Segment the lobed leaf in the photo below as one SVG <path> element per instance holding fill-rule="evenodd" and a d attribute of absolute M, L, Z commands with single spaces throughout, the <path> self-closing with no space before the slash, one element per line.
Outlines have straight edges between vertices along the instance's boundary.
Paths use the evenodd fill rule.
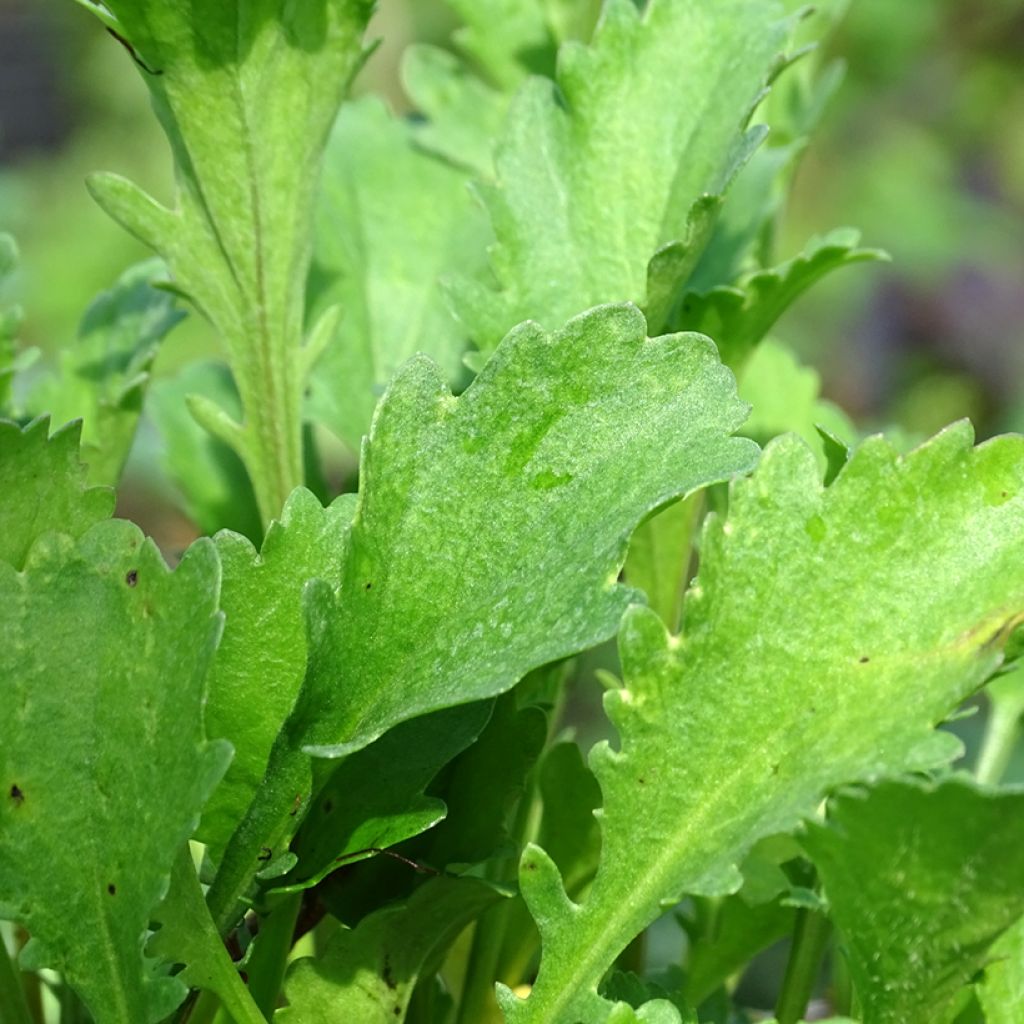
<path fill-rule="evenodd" d="M 648 263 L 659 253 L 654 270 L 658 292 L 671 292 L 687 277 L 710 226 L 718 197 L 761 136 L 742 130 L 774 67 L 788 30 L 779 6 L 759 0 L 733 0 L 712 4 L 691 0 L 651 0 L 641 12 L 631 0 L 608 0 L 590 46 L 569 42 L 560 49 L 555 82 L 535 77 L 525 82 L 512 105 L 496 154 L 497 184 L 483 191 L 498 242 L 491 256 L 499 290 L 464 280 L 455 291 L 457 307 L 481 349 L 491 351 L 510 326 L 531 316 L 549 327 L 596 303 L 627 300 L 648 304 Z"/>
<path fill-rule="evenodd" d="M 767 447 L 754 477 L 733 484 L 728 519 L 711 518 L 704 535 L 700 573 L 686 597 L 681 637 L 672 638 L 651 611 L 635 607 L 625 615 L 620 640 L 625 687 L 606 695 L 606 709 L 622 740 L 619 752 L 600 744 L 590 758 L 603 792 L 601 864 L 585 903 L 570 902 L 552 860 L 535 846 L 521 860 L 521 885 L 545 942 L 539 976 L 527 1001 L 503 993 L 508 1024 L 571 1024 L 608 1019 L 609 1005 L 596 994 L 601 975 L 630 940 L 684 893 L 711 895 L 733 891 L 740 880 L 736 866 L 757 839 L 789 830 L 833 787 L 856 780 L 934 765 L 948 758 L 956 740 L 931 730 L 999 667 L 1004 640 L 1024 609 L 1024 585 L 1015 569 L 1024 553 L 1024 437 L 1002 437 L 974 449 L 969 425 L 959 423 L 903 459 L 880 437 L 865 441 L 831 487 L 823 488 L 812 454 L 799 440 L 786 436 Z"/>
<path fill-rule="evenodd" d="M 0 721 L 4 722 L 0 758 L 0 916 L 21 922 L 33 938 L 21 957 L 25 969 L 48 967 L 61 971 L 99 1024 L 154 1024 L 170 1013 L 186 994 L 183 985 L 143 958 L 143 944 L 152 911 L 165 893 L 175 855 L 191 834 L 203 803 L 225 768 L 229 747 L 205 742 L 202 720 L 206 673 L 220 632 L 217 557 L 210 542 L 198 542 L 171 574 L 154 546 L 127 522 L 112 521 L 99 524 L 77 541 L 52 534 L 34 545 L 22 573 L 0 563 L 0 679 Z"/>
<path fill-rule="evenodd" d="M 114 492 L 108 488 L 87 486 L 87 469 L 80 460 L 81 422 L 68 424 L 49 436 L 49 418 L 42 417 L 21 428 L 16 423 L 0 420 L 0 492 L 5 496 L 0 508 L 0 560 L 19 570 L 23 568 L 30 549 L 38 538 L 51 531 L 78 538 L 97 522 L 109 518 L 114 508 Z"/>
<path fill-rule="evenodd" d="M 734 286 L 718 286 L 706 292 L 690 292 L 683 299 L 679 308 L 669 319 L 673 329 L 697 330 L 715 338 L 724 362 L 738 371 L 779 318 L 799 297 L 818 281 L 836 269 L 857 263 L 889 260 L 882 250 L 859 247 L 859 233 L 850 229 L 838 229 L 823 237 L 811 239 L 800 255 L 776 267 L 751 273 Z"/>
<path fill-rule="evenodd" d="M 378 410 L 364 455 L 359 503 L 344 555 L 341 598 L 329 614 L 307 682 L 312 688 L 330 682 L 331 697 L 325 707 L 302 706 L 297 713 L 311 723 L 305 743 L 338 756 L 357 750 L 397 722 L 437 708 L 484 698 L 508 689 L 532 668 L 583 649 L 610 635 L 633 594 L 616 582 L 629 533 L 643 514 L 671 498 L 750 467 L 756 447 L 728 436 L 746 414 L 708 341 L 690 334 L 645 339 L 643 316 L 632 306 L 610 306 L 588 312 L 550 335 L 529 322 L 516 329 L 467 392 L 453 400 L 432 363 L 415 359 L 399 374 Z"/>
<path fill-rule="evenodd" d="M 955 777 L 938 784 L 904 781 L 883 782 L 864 793 L 845 793 L 831 801 L 827 826 L 812 825 L 803 841 L 821 875 L 832 918 L 839 932 L 865 1024 L 904 1024 L 908 1021 L 950 1021 L 953 999 L 989 960 L 992 943 L 1024 913 L 1024 791 L 986 791 L 966 777 Z"/>
<path fill-rule="evenodd" d="M 416 984 L 436 970 L 445 951 L 467 924 L 501 900 L 504 893 L 480 879 L 438 877 L 427 882 L 414 893 L 407 904 L 385 908 L 364 919 L 355 930 L 339 930 L 318 959 L 300 959 L 293 964 L 286 979 L 287 1007 L 274 1015 L 275 1024 L 387 1024 L 403 1020 Z"/>

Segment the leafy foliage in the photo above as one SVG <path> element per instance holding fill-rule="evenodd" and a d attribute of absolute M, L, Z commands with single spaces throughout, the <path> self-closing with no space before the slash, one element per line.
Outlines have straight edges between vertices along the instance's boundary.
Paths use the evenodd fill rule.
<path fill-rule="evenodd" d="M 128 269 L 112 290 L 99 296 L 83 317 L 77 344 L 61 353 L 61 367 L 37 381 L 25 402 L 30 411 L 48 414 L 57 422 L 83 419 L 82 453 L 88 465 L 90 482 L 116 486 L 135 435 L 152 364 L 161 341 L 183 317 L 170 293 L 156 289 L 163 268 L 155 261 Z"/>
<path fill-rule="evenodd" d="M 865 442 L 830 489 L 823 489 L 809 449 L 791 437 L 769 445 L 753 478 L 734 484 L 728 519 L 710 522 L 703 540 L 701 573 L 688 594 L 681 638 L 670 638 L 653 612 L 636 608 L 627 613 L 620 638 L 625 685 L 606 697 L 607 712 L 621 735 L 621 751 L 600 745 L 591 756 L 602 791 L 602 859 L 595 882 L 582 906 L 568 901 L 552 861 L 537 846 L 526 849 L 521 868 L 522 887 L 545 942 L 539 977 L 527 1001 L 502 1000 L 510 1022 L 607 1020 L 612 1007 L 597 995 L 597 982 L 618 953 L 667 904 L 687 893 L 720 894 L 738 886 L 737 863 L 758 838 L 792 828 L 830 788 L 847 781 L 940 763 L 951 751 L 930 729 L 985 680 L 999 663 L 1001 644 L 1024 604 L 1011 567 L 1021 555 L 1020 439 L 1008 437 L 973 450 L 969 428 L 957 425 L 903 460 L 881 439 Z M 873 495 L 874 516 L 864 517 L 865 495 Z M 926 509 L 917 503 L 923 488 L 933 497 Z"/>
<path fill-rule="evenodd" d="M 986 964 L 992 942 L 1024 913 L 1024 794 L 1018 790 L 996 793 L 980 789 L 969 780 L 955 777 L 935 787 L 895 781 L 882 783 L 865 793 L 844 794 L 831 803 L 828 827 L 812 826 L 804 842 L 822 875 L 833 918 L 843 937 L 849 968 L 857 986 L 865 1024 L 884 1024 L 912 1020 L 951 1021 L 951 1004 L 956 994 Z"/>
<path fill-rule="evenodd" d="M 786 310 L 834 269 L 879 260 L 850 228 L 813 238 L 794 259 L 775 252 L 797 163 L 841 77 L 827 47 L 846 0 L 452 0 L 450 48 L 414 43 L 399 59 L 404 98 L 369 69 L 358 99 L 343 101 L 361 63 L 370 0 L 81 0 L 133 62 L 171 145 L 178 195 L 165 207 L 116 174 L 91 179 L 92 193 L 163 260 L 130 269 L 86 312 L 79 338 L 43 370 L 17 342 L 40 335 L 15 309 L 0 312 L 0 1015 L 14 1024 L 734 1024 L 832 1013 L 835 1024 L 1008 1023 L 1020 1016 L 1022 872 L 1018 770 L 1024 687 L 1013 671 L 1020 661 L 1024 555 L 1024 439 L 1006 436 L 974 448 L 971 427 L 954 424 L 908 455 L 905 444 L 871 436 L 825 399 L 807 347 L 789 344 Z M 174 492 L 190 523 L 148 517 L 171 562 L 131 524 L 111 519 L 116 484 L 138 431 L 135 474 L 159 495 Z M 970 778 L 949 773 L 957 728 L 935 729 L 986 685 L 984 735 Z M 205 351 L 202 332 L 162 341 L 184 296 L 212 324 L 223 351 Z M 825 1011 L 808 1006 L 834 926 L 848 972 L 833 955 Z M 757 989 L 759 954 L 792 934 L 784 972 Z M 450 30 L 430 4 L 406 5 L 434 44 Z M 0 286 L 7 287 L 18 251 L 0 234 Z"/>

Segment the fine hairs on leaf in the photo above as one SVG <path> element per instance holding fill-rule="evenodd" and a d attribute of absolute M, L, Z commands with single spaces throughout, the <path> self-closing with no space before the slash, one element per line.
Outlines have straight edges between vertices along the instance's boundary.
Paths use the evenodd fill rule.
<path fill-rule="evenodd" d="M 964 376 L 948 348 L 978 288 L 952 288 L 941 313 L 897 332 L 880 321 L 908 292 L 868 232 L 810 222 L 831 197 L 870 194 L 889 217 L 939 169 L 973 183 L 968 216 L 916 218 L 956 227 L 956 283 L 972 259 L 968 221 L 1008 268 L 991 231 L 1010 132 L 994 158 L 970 121 L 970 164 L 917 158 L 911 187 L 895 164 L 927 149 L 879 100 L 878 84 L 902 78 L 912 37 L 939 39 L 930 5 L 798 0 L 429 0 L 82 0 L 66 0 L 77 33 L 61 40 L 90 111 L 113 101 L 116 132 L 86 128 L 59 154 L 5 165 L 1 201 L 15 196 L 19 242 L 0 232 L 0 1023 L 5 1024 L 742 1024 L 1021 1024 L 1024 1002 L 1024 680 L 1024 436 L 976 437 L 960 410 Z M 139 180 L 174 181 L 164 203 L 116 172 L 89 176 L 92 199 L 156 258 L 96 252 L 107 290 L 66 314 L 96 243 L 52 196 L 79 190 L 80 156 L 131 134 Z M 997 84 L 1014 110 L 1000 26 L 1000 53 L 982 50 L 988 7 L 965 33 L 986 70 L 967 107 Z M 819 123 L 870 154 L 871 189 L 827 147 L 797 176 Z M 897 333 L 926 376 L 879 347 Z M 824 369 L 842 332 L 843 387 Z M 872 363 L 853 368 L 854 340 L 871 335 Z M 846 55 L 855 86 L 833 110 Z M 930 83 L 951 60 L 944 35 Z M 893 251 L 912 249 L 913 215 Z M 893 427 L 869 436 L 860 415 Z M 972 367 L 995 352 L 972 344 Z M 156 116 L 141 127 L 140 94 Z"/>

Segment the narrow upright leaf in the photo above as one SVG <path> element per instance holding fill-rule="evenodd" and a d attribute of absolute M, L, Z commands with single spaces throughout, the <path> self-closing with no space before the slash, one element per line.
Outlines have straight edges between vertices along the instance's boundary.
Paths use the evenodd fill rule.
<path fill-rule="evenodd" d="M 864 793 L 845 793 L 831 802 L 827 827 L 812 825 L 803 842 L 819 870 L 834 922 L 840 933 L 864 1024 L 906 1024 L 912 1020 L 943 1024 L 952 1018 L 951 1005 L 956 995 L 991 958 L 992 943 L 1024 913 L 1024 791 L 983 790 L 966 777 L 956 777 L 937 785 L 908 782 L 886 782 Z"/>
<path fill-rule="evenodd" d="M 301 356 L 315 198 L 323 149 L 349 80 L 363 59 L 361 37 L 372 6 L 371 0 L 310 0 L 287 4 L 276 0 L 225 0 L 198 4 L 193 0 L 81 0 L 131 49 L 174 153 L 179 188 L 177 208 L 167 209 L 126 180 L 112 175 L 95 176 L 89 183 L 96 200 L 120 223 L 164 258 L 176 287 L 186 294 L 224 339 L 246 417 L 240 425 L 220 416 L 219 434 L 237 449 L 252 477 L 264 522 L 278 515 L 289 493 L 302 481 L 301 407 L 307 359 Z"/>
<path fill-rule="evenodd" d="M 233 864 L 211 896 L 224 915 L 254 869 L 261 845 L 276 849 L 292 830 L 287 815 L 297 792 L 308 799 L 311 782 L 306 751 L 340 757 L 359 750 L 399 722 L 440 708 L 480 700 L 509 689 L 530 670 L 593 645 L 614 632 L 623 611 L 638 595 L 617 583 L 629 535 L 643 514 L 678 495 L 747 469 L 757 453 L 754 443 L 729 437 L 746 412 L 708 340 L 691 334 L 645 339 L 643 316 L 632 306 L 609 306 L 590 311 L 550 335 L 531 322 L 514 330 L 465 394 L 453 399 L 435 366 L 422 357 L 405 364 L 378 409 L 362 463 L 360 500 L 343 555 L 338 596 L 327 585 L 308 592 L 307 606 L 312 634 L 309 670 L 293 714 L 272 756 L 269 777 L 234 845 Z"/>
<path fill-rule="evenodd" d="M 34 541 L 47 532 L 55 531 L 77 538 L 94 524 L 111 516 L 114 506 L 114 492 L 107 487 L 88 487 L 87 470 L 80 460 L 79 447 L 81 422 L 68 424 L 50 436 L 48 418 L 42 417 L 22 428 L 11 422 L 0 420 L 0 492 L 4 499 L 0 505 L 0 560 L 20 570 Z"/>
<path fill-rule="evenodd" d="M 521 884 L 545 942 L 539 977 L 526 1002 L 505 993 L 504 1007 L 509 1024 L 563 1024 L 606 1020 L 609 1006 L 597 995 L 597 982 L 622 948 L 668 904 L 687 893 L 711 895 L 733 891 L 741 880 L 736 866 L 759 837 L 787 831 L 839 783 L 944 762 L 957 742 L 932 728 L 997 669 L 1007 633 L 1024 611 L 1024 582 L 1016 568 L 1024 555 L 1024 437 L 1004 437 L 973 449 L 970 425 L 959 423 L 903 459 L 881 437 L 866 441 L 827 490 L 809 449 L 791 435 L 769 445 L 753 478 L 733 484 L 728 520 L 712 519 L 704 532 L 700 573 L 685 600 L 682 635 L 673 639 L 652 612 L 638 607 L 626 614 L 620 638 L 625 687 L 606 696 L 606 709 L 622 740 L 619 752 L 600 744 L 590 758 L 603 792 L 602 858 L 595 882 L 581 906 L 570 902 L 551 859 L 535 846 L 522 857 Z"/>
<path fill-rule="evenodd" d="M 214 538 L 223 572 L 220 606 L 226 615 L 226 626 L 210 675 L 207 721 L 211 734 L 230 740 L 236 753 L 224 779 L 205 809 L 199 835 L 217 860 L 262 780 L 272 745 L 294 703 L 307 667 L 306 629 L 302 611 L 302 588 L 312 578 L 338 575 L 345 534 L 352 517 L 351 496 L 344 496 L 326 510 L 308 490 L 300 489 L 292 494 L 279 520 L 272 522 L 259 554 L 245 537 L 225 531 Z"/>
<path fill-rule="evenodd" d="M 166 891 L 173 861 L 195 826 L 203 803 L 225 767 L 228 747 L 205 742 L 202 720 L 206 672 L 219 634 L 217 556 L 209 541 L 195 545 L 172 574 L 155 548 L 129 523 L 113 521 L 94 526 L 80 541 L 53 535 L 37 542 L 22 573 L 0 563 L 0 716 L 0 916 L 21 922 L 33 938 L 22 959 L 27 968 L 51 967 L 63 973 L 99 1024 L 154 1024 L 171 1012 L 185 994 L 184 986 L 143 958 L 143 944 L 151 913 Z"/>
<path fill-rule="evenodd" d="M 498 242 L 492 261 L 500 291 L 463 281 L 457 292 L 458 307 L 480 348 L 490 352 L 510 326 L 532 316 L 549 328 L 596 303 L 629 300 L 645 306 L 648 299 L 648 264 L 660 249 L 658 274 L 672 279 L 658 286 L 667 291 L 692 268 L 700 237 L 710 228 L 714 203 L 761 134 L 743 130 L 784 44 L 787 28 L 780 6 L 765 0 L 651 0 L 640 12 L 632 0 L 608 0 L 590 46 L 569 42 L 560 49 L 556 81 L 538 78 L 526 81 L 512 106 L 497 151 L 497 186 L 484 192 Z M 690 212 L 699 204 L 704 212 L 694 220 Z"/>
<path fill-rule="evenodd" d="M 312 376 L 314 413 L 357 453 L 381 393 L 402 363 L 416 352 L 424 352 L 437 362 L 448 382 L 454 387 L 462 371 L 461 357 L 468 344 L 466 332 L 450 310 L 440 280 L 457 270 L 468 273 L 485 264 L 490 231 L 485 214 L 469 192 L 467 172 L 415 147 L 412 125 L 395 117 L 373 96 L 343 106 L 326 150 L 324 178 L 318 206 L 315 255 L 317 274 L 328 278 L 315 300 L 318 311 L 339 304 L 343 318 Z"/>

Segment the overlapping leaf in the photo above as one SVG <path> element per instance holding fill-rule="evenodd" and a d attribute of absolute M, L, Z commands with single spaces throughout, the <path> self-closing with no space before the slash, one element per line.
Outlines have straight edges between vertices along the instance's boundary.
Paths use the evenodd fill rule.
<path fill-rule="evenodd" d="M 0 916 L 22 922 L 34 939 L 22 958 L 26 967 L 56 967 L 74 986 L 98 1024 L 151 1024 L 164 1018 L 185 995 L 181 982 L 157 973 L 141 952 L 151 912 L 165 893 L 173 859 L 194 828 L 203 803 L 225 767 L 228 748 L 205 742 L 202 720 L 206 672 L 219 634 L 217 557 L 210 543 L 199 542 L 171 574 L 153 545 L 128 523 L 114 521 L 97 525 L 78 541 L 52 534 L 36 543 L 22 573 L 0 563 L 0 677 L 5 682 L 0 691 Z"/>
<path fill-rule="evenodd" d="M 978 997 L 985 1014 L 986 1024 L 1015 1024 L 1015 1018 L 1024 1002 L 1024 918 L 1007 931 L 990 949 L 990 963 L 978 988 Z"/>
<path fill-rule="evenodd" d="M 738 370 L 786 309 L 820 279 L 837 269 L 851 264 L 889 259 L 881 250 L 859 247 L 859 233 L 849 229 L 841 229 L 810 241 L 800 255 L 772 269 L 753 272 L 734 286 L 719 286 L 705 293 L 691 292 L 685 296 L 679 308 L 671 318 L 672 328 L 701 331 L 715 338 L 724 362 Z"/>
<path fill-rule="evenodd" d="M 550 328 L 588 306 L 610 301 L 648 302 L 648 263 L 662 249 L 655 274 L 659 293 L 671 293 L 692 268 L 701 238 L 710 227 L 715 201 L 760 136 L 742 129 L 770 75 L 787 33 L 779 6 L 759 0 L 729 0 L 711 5 L 693 0 L 653 0 L 640 12 L 630 0 L 606 2 L 592 45 L 566 43 L 559 53 L 557 81 L 535 78 L 525 82 L 512 107 L 497 151 L 497 186 L 484 192 L 498 242 L 492 260 L 500 291 L 463 281 L 457 292 L 458 307 L 482 349 L 490 351 L 512 325 L 531 316 Z"/>
<path fill-rule="evenodd" d="M 286 982 L 287 1007 L 274 1015 L 275 1024 L 387 1024 L 403 1020 L 416 983 L 436 970 L 445 951 L 465 926 L 504 897 L 501 891 L 478 879 L 438 877 L 421 886 L 406 904 L 383 909 L 364 919 L 356 929 L 339 931 L 318 959 L 300 959 L 291 967 Z"/>
<path fill-rule="evenodd" d="M 82 450 L 92 483 L 116 486 L 132 444 L 149 380 L 149 371 L 161 340 L 185 315 L 176 309 L 174 296 L 153 286 L 163 272 L 160 263 L 153 261 L 135 266 L 126 271 L 111 290 L 100 295 L 90 307 L 82 321 L 77 342 L 61 352 L 58 370 L 38 379 L 25 402 L 30 412 L 49 415 L 60 424 L 73 419 L 83 419 Z"/>
<path fill-rule="evenodd" d="M 412 126 L 392 116 L 380 100 L 368 96 L 343 107 L 326 150 L 324 178 L 317 214 L 316 249 L 317 273 L 327 278 L 316 299 L 317 310 L 340 304 L 344 317 L 312 377 L 314 411 L 354 452 L 358 450 L 380 395 L 400 365 L 415 352 L 424 352 L 437 362 L 449 383 L 455 385 L 461 371 L 461 356 L 467 345 L 466 332 L 449 309 L 439 281 L 456 270 L 467 274 L 485 263 L 490 230 L 486 217 L 469 192 L 467 174 L 451 164 L 414 147 Z"/>
<path fill-rule="evenodd" d="M 629 534 L 643 514 L 678 495 L 748 468 L 757 453 L 753 443 L 729 437 L 746 413 L 708 340 L 688 334 L 646 340 L 642 315 L 631 306 L 594 309 L 551 335 L 528 323 L 513 331 L 473 385 L 458 399 L 452 397 L 433 363 L 415 358 L 400 372 L 378 409 L 364 456 L 359 504 L 343 557 L 340 599 L 326 585 L 309 593 L 307 605 L 312 635 L 310 667 L 300 698 L 272 757 L 270 775 L 234 845 L 231 865 L 212 897 L 224 922 L 245 878 L 250 877 L 261 845 L 276 849 L 291 831 L 286 817 L 297 793 L 308 797 L 311 780 L 305 748 L 340 757 L 360 749 L 401 721 L 444 707 L 483 699 L 510 688 L 531 669 L 592 645 L 613 633 L 624 608 L 636 597 L 616 582 Z"/>
<path fill-rule="evenodd" d="M 992 944 L 1024 911 L 1024 791 L 985 791 L 966 778 L 954 778 L 934 787 L 911 782 L 886 782 L 862 794 L 844 794 L 831 803 L 828 827 L 813 826 L 803 841 L 822 877 L 831 915 L 841 935 L 864 1024 L 905 1024 L 909 1021 L 945 1022 L 951 1019 L 953 998 L 987 962 Z"/>
<path fill-rule="evenodd" d="M 959 423 L 903 459 L 880 437 L 865 442 L 830 488 L 824 489 L 811 452 L 797 438 L 782 438 L 766 449 L 756 475 L 733 486 L 728 520 L 712 520 L 703 536 L 701 572 L 687 596 L 681 638 L 671 638 L 650 610 L 636 608 L 626 615 L 620 639 L 625 688 L 608 694 L 606 708 L 621 737 L 621 751 L 598 746 L 591 759 L 603 791 L 602 859 L 594 884 L 582 906 L 569 902 L 551 859 L 535 846 L 523 855 L 522 889 L 541 929 L 545 949 L 537 982 L 525 1003 L 506 993 L 504 1007 L 509 1024 L 603 1021 L 610 1010 L 595 989 L 603 972 L 629 940 L 683 893 L 713 894 L 731 891 L 739 880 L 736 865 L 758 838 L 790 829 L 833 786 L 856 779 L 937 763 L 949 755 L 951 737 L 931 729 L 997 668 L 1006 634 L 1024 610 L 1024 585 L 1016 568 L 1024 554 L 1024 437 L 1003 437 L 974 449 L 969 425 Z"/>
<path fill-rule="evenodd" d="M 362 489 L 342 568 L 343 592 L 313 662 L 312 686 L 332 679 L 330 713 L 319 712 L 305 742 L 341 753 L 364 745 L 396 722 L 433 709 L 493 695 L 509 688 L 530 669 L 591 645 L 609 634 L 633 595 L 615 582 L 629 532 L 644 511 L 713 480 L 727 478 L 749 466 L 756 452 L 752 443 L 728 437 L 746 414 L 734 394 L 734 382 L 705 339 L 690 334 L 645 339 L 643 318 L 633 306 L 612 306 L 590 311 L 550 335 L 529 322 L 516 329 L 463 397 L 452 399 L 432 363 L 415 359 L 401 372 L 378 410 L 362 467 Z"/>
<path fill-rule="evenodd" d="M 23 427 L 0 419 L 0 495 L 0 560 L 20 570 L 34 541 L 47 532 L 55 531 L 77 538 L 94 524 L 111 516 L 114 506 L 114 493 L 107 487 L 88 487 L 86 467 L 80 462 L 79 447 L 81 423 L 71 423 L 49 436 L 49 420 L 43 417 Z"/>
<path fill-rule="evenodd" d="M 276 886 L 287 888 L 306 888 L 341 866 L 419 835 L 444 819 L 449 811 L 444 801 L 424 792 L 439 770 L 474 741 L 486 725 L 492 709 L 489 701 L 446 709 L 398 725 L 369 746 L 340 762 L 323 785 L 292 847 L 299 859 L 296 868 Z"/>

